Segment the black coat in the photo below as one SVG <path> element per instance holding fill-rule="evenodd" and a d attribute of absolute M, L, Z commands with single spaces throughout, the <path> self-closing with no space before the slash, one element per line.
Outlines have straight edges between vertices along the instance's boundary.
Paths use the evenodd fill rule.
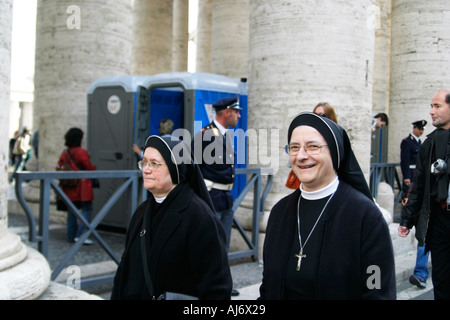
<path fill-rule="evenodd" d="M 380 211 L 373 201 L 341 180 L 339 186 L 324 212 L 323 216 L 319 222 L 323 231 L 318 244 L 319 251 L 315 276 L 314 295 L 310 298 L 319 300 L 334 299 L 396 299 L 395 272 L 393 250 L 389 231 L 386 223 Z M 260 289 L 261 299 L 273 300 L 284 299 L 286 272 L 286 267 L 289 256 L 297 221 L 296 211 L 298 199 L 301 193 L 298 188 L 295 192 L 279 201 L 272 209 L 268 222 L 264 247 L 264 262 L 263 281 Z M 366 283 L 372 283 L 372 276 L 377 277 L 371 266 L 379 267 L 379 289 L 375 288 L 370 289 Z"/>
<path fill-rule="evenodd" d="M 156 297 L 167 291 L 182 293 L 198 297 L 202 299 L 230 299 L 232 284 L 230 269 L 224 243 L 225 236 L 222 226 L 206 203 L 194 192 L 188 184 L 184 183 L 171 192 L 178 191 L 175 197 L 169 195 L 164 202 L 169 201 L 159 213 L 161 218 L 156 229 L 149 230 L 152 235 L 152 245 L 147 250 L 148 263 Z M 132 270 L 138 270 L 142 265 L 141 255 L 133 255 L 131 249 L 134 238 L 139 238 L 144 215 L 150 214 L 154 200 L 152 196 L 138 207 L 131 221 L 126 240 L 126 247 L 116 274 L 111 299 L 129 299 L 127 292 L 127 282 L 134 278 L 144 280 L 143 274 L 130 274 Z M 143 293 L 142 298 L 149 298 Z"/>
<path fill-rule="evenodd" d="M 422 144 L 416 164 L 416 170 L 413 185 L 409 195 L 408 201 L 402 209 L 400 225 L 411 229 L 414 225 L 416 229 L 415 236 L 421 246 L 425 244 L 430 217 L 431 207 L 431 191 L 435 178 L 431 174 L 430 170 L 432 161 L 435 159 L 435 143 L 434 139 L 438 131 L 435 130 L 428 135 L 426 140 Z"/>

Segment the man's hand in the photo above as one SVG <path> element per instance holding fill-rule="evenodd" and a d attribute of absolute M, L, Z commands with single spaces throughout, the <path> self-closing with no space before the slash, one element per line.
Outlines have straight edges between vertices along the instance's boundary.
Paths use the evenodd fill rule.
<path fill-rule="evenodd" d="M 410 230 L 407 227 L 403 226 L 399 226 L 398 229 L 398 235 L 401 237 L 405 237 L 409 234 Z"/>

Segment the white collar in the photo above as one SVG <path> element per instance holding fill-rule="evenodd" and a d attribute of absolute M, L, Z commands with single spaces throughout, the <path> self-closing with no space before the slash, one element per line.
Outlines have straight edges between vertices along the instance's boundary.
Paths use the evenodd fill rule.
<path fill-rule="evenodd" d="M 219 123 L 216 119 L 214 119 L 214 123 L 219 130 L 222 135 L 224 136 L 227 130 L 227 128 L 226 128 Z"/>
<path fill-rule="evenodd" d="M 157 203 L 160 204 L 165 200 L 167 196 L 165 197 L 160 198 L 154 197 L 154 198 Z"/>
<path fill-rule="evenodd" d="M 414 137 L 417 142 L 419 142 L 420 138 L 416 136 L 412 133 L 410 134 Z"/>
<path fill-rule="evenodd" d="M 324 198 L 331 195 L 332 194 L 336 191 L 339 185 L 339 180 L 336 176 L 335 180 L 328 185 L 321 189 L 313 191 L 304 191 L 301 184 L 299 188 L 302 191 L 301 195 L 304 199 L 311 200 L 316 200 Z"/>

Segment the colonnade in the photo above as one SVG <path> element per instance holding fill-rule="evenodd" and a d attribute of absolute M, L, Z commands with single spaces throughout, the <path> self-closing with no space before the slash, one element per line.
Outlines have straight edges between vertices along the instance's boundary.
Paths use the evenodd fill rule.
<path fill-rule="evenodd" d="M 199 0 L 198 13 L 198 26 L 195 36 L 197 46 L 196 71 L 248 78 L 248 127 L 259 132 L 257 145 L 249 145 L 251 152 L 268 151 L 255 165 L 272 167 L 276 173 L 270 199 L 274 202 L 289 191 L 283 186 L 288 173 L 287 158 L 282 151 L 290 121 L 298 112 L 309 111 L 320 101 L 328 101 L 335 107 L 339 122 L 348 132 L 356 155 L 368 179 L 370 165 L 371 116 L 373 112 L 389 113 L 389 162 L 399 162 L 399 141 L 411 131 L 411 122 L 421 119 L 430 120 L 427 107 L 434 93 L 442 88 L 450 88 L 450 60 L 448 54 L 450 47 L 450 9 L 446 0 L 379 0 L 375 1 L 323 0 L 307 1 L 287 0 L 231 0 L 227 1 Z M 40 139 L 39 169 L 52 171 L 64 144 L 63 135 L 69 127 L 78 126 L 85 130 L 87 113 L 86 92 L 92 82 L 102 77 L 126 74 L 150 74 L 186 70 L 188 0 L 134 0 L 134 8 L 131 0 L 101 1 L 80 0 L 75 7 L 70 0 L 38 1 L 36 35 L 34 130 L 39 129 Z M 9 105 L 11 23 L 13 0 L 4 0 L 0 6 L 0 65 L 0 97 L 2 105 Z M 4 169 L 0 174 L 0 185 L 0 276 L 13 267 L 11 263 L 2 269 L 2 261 L 14 255 L 3 250 L 6 241 L 24 255 L 21 242 L 7 230 L 6 173 Z M 0 167 L 7 168 L 7 139 L 0 142 Z M 8 114 L 0 113 L 0 130 L 7 133 Z M 434 130 L 429 123 L 425 135 Z"/>

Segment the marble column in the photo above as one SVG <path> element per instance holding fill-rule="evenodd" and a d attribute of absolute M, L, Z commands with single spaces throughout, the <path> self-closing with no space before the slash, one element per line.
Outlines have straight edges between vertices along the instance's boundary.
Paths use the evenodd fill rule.
<path fill-rule="evenodd" d="M 436 92 L 441 89 L 450 89 L 450 61 L 449 57 L 450 47 L 450 8 L 446 0 L 430 0 L 425 2 L 417 0 L 392 0 L 391 62 L 389 138 L 388 155 L 388 162 L 400 162 L 400 141 L 411 132 L 412 127 L 411 123 L 417 120 L 424 119 L 429 122 L 423 134 L 423 138 L 434 130 L 429 113 L 431 100 Z"/>
<path fill-rule="evenodd" d="M 390 60 L 390 41 L 391 19 L 391 0 L 377 0 L 375 4 L 368 10 L 372 12 L 372 26 L 375 30 L 375 51 L 373 78 L 373 103 L 372 112 L 375 113 L 383 112 L 389 114 L 389 94 Z"/>
<path fill-rule="evenodd" d="M 188 64 L 188 48 L 189 34 L 188 30 L 189 12 L 189 0 L 173 0 L 173 36 L 172 59 L 172 71 L 186 71 Z"/>
<path fill-rule="evenodd" d="M 65 0 L 38 1 L 37 14 L 36 37 L 34 122 L 33 129 L 39 129 L 39 167 L 41 171 L 53 170 L 60 154 L 64 147 L 64 134 L 70 127 L 78 127 L 82 129 L 87 137 L 87 90 L 92 82 L 102 77 L 126 74 L 130 72 L 132 41 L 132 8 L 130 0 L 107 1 L 103 0 L 99 1 L 81 0 L 76 2 Z M 83 145 L 85 148 L 87 139 L 83 138 Z"/>
<path fill-rule="evenodd" d="M 196 72 L 211 72 L 211 40 L 212 18 L 212 4 L 213 0 L 202 0 L 198 2 L 198 15 L 197 28 L 196 32 L 195 41 L 197 46 L 196 63 Z"/>
<path fill-rule="evenodd" d="M 211 63 L 211 72 L 224 75 L 233 78 L 248 78 L 249 34 L 249 0 L 235 0 L 221 1 L 213 0 L 212 23 Z"/>
<path fill-rule="evenodd" d="M 22 242 L 19 236 L 13 233 L 8 230 L 8 204 L 7 200 L 8 188 L 8 173 L 6 169 L 8 166 L 8 158 L 9 148 L 7 139 L 2 139 L 0 143 L 0 167 L 4 168 L 0 173 L 0 286 L 0 300 L 9 300 L 34 299 L 40 296 L 46 289 L 50 280 L 50 268 L 45 258 L 33 249 L 26 247 Z M 0 115 L 0 136 L 4 137 L 8 137 L 10 94 L 11 62 L 11 40 L 13 0 L 3 0 L 0 5 L 0 105 L 4 107 Z"/>
<path fill-rule="evenodd" d="M 133 19 L 133 31 L 134 39 L 133 46 L 132 73 L 137 74 L 152 75 L 157 73 L 172 72 L 172 22 L 173 0 L 134 0 Z"/>
<path fill-rule="evenodd" d="M 368 180 L 370 169 L 370 132 L 372 101 L 372 83 L 374 51 L 374 30 L 370 25 L 370 2 L 340 1 L 250 0 L 249 98 L 248 127 L 256 132 L 257 139 L 249 142 L 250 153 L 257 166 L 268 166 L 273 168 L 276 173 L 271 191 L 271 195 L 277 195 L 274 200 L 288 193 L 285 183 L 289 172 L 288 157 L 282 149 L 287 142 L 287 129 L 293 118 L 302 111 L 312 111 L 314 106 L 321 101 L 327 101 L 335 107 L 339 124 L 346 129 L 352 142 L 353 149 Z"/>

